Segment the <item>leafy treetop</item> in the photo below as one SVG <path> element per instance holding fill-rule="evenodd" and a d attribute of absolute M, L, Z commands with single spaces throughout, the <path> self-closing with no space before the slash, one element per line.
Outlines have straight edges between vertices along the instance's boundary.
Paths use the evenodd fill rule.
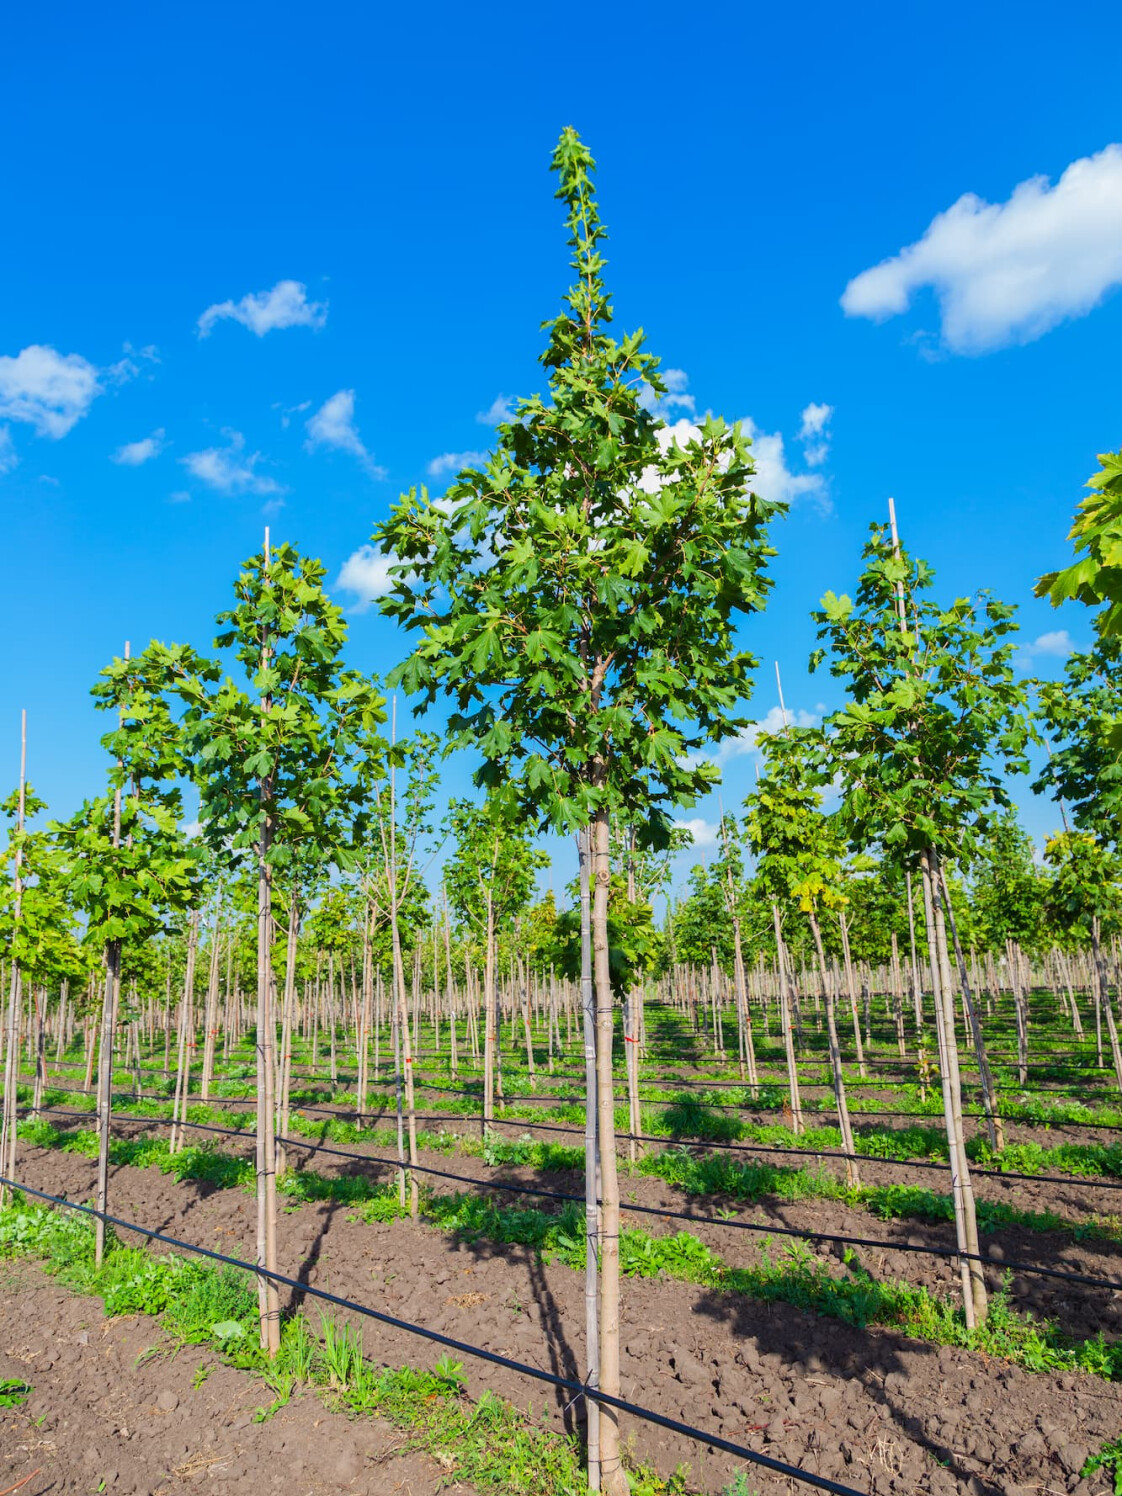
<path fill-rule="evenodd" d="M 669 832 L 668 806 L 688 803 L 713 780 L 715 771 L 690 753 L 744 725 L 737 706 L 748 696 L 753 657 L 734 641 L 736 617 L 762 608 L 767 593 L 765 526 L 778 507 L 752 493 L 749 444 L 739 427 L 710 416 L 689 439 L 674 439 L 654 408 L 665 387 L 642 332 L 610 336 L 611 303 L 603 282 L 602 228 L 592 188 L 593 159 L 574 130 L 565 130 L 554 154 L 576 276 L 560 315 L 545 324 L 548 393 L 520 400 L 486 464 L 463 471 L 439 501 L 423 490 L 404 495 L 374 539 L 394 561 L 392 590 L 382 609 L 420 637 L 394 678 L 429 704 L 441 693 L 454 699 L 450 734 L 481 751 L 480 785 L 515 782 L 524 805 L 557 829 L 574 830 L 608 805 L 639 825 L 645 838 L 664 845 Z"/>

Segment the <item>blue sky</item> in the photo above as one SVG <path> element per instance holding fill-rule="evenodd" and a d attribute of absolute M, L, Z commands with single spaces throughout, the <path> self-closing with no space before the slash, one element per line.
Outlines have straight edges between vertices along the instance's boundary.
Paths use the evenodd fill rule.
<path fill-rule="evenodd" d="M 206 5 L 20 8 L 9 14 L 0 83 L 5 159 L 0 335 L 0 488 L 9 555 L 0 778 L 17 777 L 19 708 L 29 710 L 30 776 L 60 814 L 101 786 L 103 768 L 88 686 L 125 640 L 187 639 L 205 647 L 240 560 L 259 546 L 263 524 L 325 561 L 332 581 L 363 576 L 361 548 L 393 499 L 447 455 L 486 450 L 495 401 L 541 388 L 539 321 L 553 314 L 567 282 L 565 240 L 547 163 L 561 126 L 575 124 L 596 153 L 618 323 L 641 326 L 678 381 L 677 419 L 709 409 L 754 423 L 765 480 L 794 503 L 777 532 L 774 603 L 744 634 L 763 661 L 753 710 L 773 710 L 777 658 L 790 708 L 811 713 L 838 700 L 828 677 L 807 678 L 811 609 L 825 589 L 851 587 L 866 526 L 895 494 L 906 543 L 934 562 L 947 595 L 984 587 L 1022 606 L 1026 642 L 1064 630 L 1078 643 L 1090 637 L 1085 614 L 1032 601 L 1032 580 L 1067 557 L 1066 526 L 1096 452 L 1122 443 L 1118 351 L 1122 337 L 1122 146 L 1122 124 L 1101 70 L 1122 39 L 1118 7 L 981 6 L 711 6 L 697 18 L 662 3 L 578 13 L 547 7 Z M 401 653 L 395 633 L 371 608 L 352 617 L 351 664 L 384 672 Z M 753 777 L 750 752 L 728 759 L 724 804 L 736 805 Z M 1022 788 L 1028 826 L 1040 836 L 1057 818 Z M 1051 639 L 1033 665 L 1054 672 L 1063 643 Z"/>

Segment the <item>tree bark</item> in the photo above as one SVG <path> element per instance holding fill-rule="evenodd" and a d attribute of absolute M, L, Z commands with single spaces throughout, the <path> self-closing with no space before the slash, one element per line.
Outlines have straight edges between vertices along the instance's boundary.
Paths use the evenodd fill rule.
<path fill-rule="evenodd" d="M 828 1039 L 834 1094 L 845 1158 L 846 1180 L 851 1187 L 860 1187 L 860 1176 L 856 1158 L 856 1147 L 849 1116 L 836 1020 L 836 1006 L 832 983 L 826 964 L 819 922 L 813 909 L 807 913 L 817 955 L 826 1014 Z"/>
<path fill-rule="evenodd" d="M 938 858 L 932 849 L 926 849 L 922 856 L 923 895 L 939 1049 L 940 1067 L 959 1252 L 975 1254 L 979 1251 L 974 1194 L 966 1155 L 961 1106 L 961 1088 L 952 996 L 944 979 L 943 966 L 949 966 L 945 956 L 945 938 L 940 950 L 937 915 L 938 907 L 933 894 L 938 871 Z M 987 1310 L 986 1290 L 980 1264 L 963 1255 L 960 1260 L 964 1313 L 968 1329 L 984 1321 Z"/>
<path fill-rule="evenodd" d="M 599 1177 L 596 1001 L 592 970 L 591 899 L 591 830 L 585 826 L 578 835 L 579 867 L 581 983 L 586 1093 L 585 1146 L 586 1262 L 585 1282 L 586 1386 L 593 1390 L 600 1388 L 599 1335 Z M 589 1490 L 600 1491 L 600 1406 L 593 1398 L 586 1398 L 586 1438 Z"/>
<path fill-rule="evenodd" d="M 804 1131 L 796 1058 L 778 903 L 772 903 L 777 960 L 778 990 L 782 1033 L 784 1042 L 790 1094 L 791 1130 L 796 1137 Z"/>
<path fill-rule="evenodd" d="M 620 1287 L 619 1254 L 620 1207 L 615 1132 L 613 1059 L 614 1021 L 608 938 L 608 904 L 610 888 L 610 828 L 607 808 L 599 808 L 593 822 L 593 891 L 592 924 L 593 964 L 597 1022 L 597 1086 L 601 1192 L 600 1229 L 600 1389 L 615 1398 L 620 1396 Z M 600 1431 L 601 1488 L 611 1496 L 628 1496 L 629 1485 L 621 1463 L 618 1411 L 605 1406 L 601 1408 Z"/>

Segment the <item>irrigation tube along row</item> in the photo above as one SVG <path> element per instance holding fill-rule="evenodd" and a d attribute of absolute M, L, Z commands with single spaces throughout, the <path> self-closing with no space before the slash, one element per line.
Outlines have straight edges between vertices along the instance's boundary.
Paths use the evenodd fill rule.
<path fill-rule="evenodd" d="M 901 1252 L 950 1260 L 964 1258 L 1001 1271 L 1019 1272 L 1122 1292 L 1122 1281 L 1087 1274 L 965 1252 L 958 1249 L 800 1229 L 775 1224 L 726 1220 L 663 1207 L 646 1206 L 621 1201 L 621 1211 L 764 1235 L 778 1235 L 801 1240 Z M 398 1159 L 362 1153 L 322 1143 L 277 1135 L 277 1141 L 288 1147 L 379 1165 L 393 1170 L 408 1168 L 413 1172 L 494 1191 L 579 1204 L 585 1203 L 582 1195 L 466 1176 L 429 1166 L 404 1164 Z M 183 1122 L 182 1127 L 244 1139 L 253 1134 L 210 1124 Z M 124 1119 L 147 1125 L 171 1125 L 164 1119 L 132 1118 Z M 43 1108 L 53 1114 L 80 1117 L 86 1114 L 55 1108 Z"/>
<path fill-rule="evenodd" d="M 842 1149 L 804 1148 L 786 1144 L 753 1144 L 679 1135 L 675 1137 L 627 1133 L 619 1135 L 622 1142 L 632 1138 L 637 1142 L 659 1143 L 665 1146 L 701 1146 L 727 1152 L 770 1154 L 790 1158 L 826 1158 L 855 1161 L 878 1166 L 945 1172 L 949 1168 L 946 1160 L 884 1158 L 873 1154 L 848 1153 Z M 987 1168 L 975 1165 L 970 1169 L 973 1176 L 1041 1183 L 1076 1184 L 1095 1189 L 1122 1190 L 1122 1181 L 1101 1179 L 1078 1175 L 1053 1175 Z M 565 1133 L 584 1133 L 572 1125 L 533 1122 L 519 1118 L 493 1117 L 492 1125 Z M 303 1114 L 313 1113 L 342 1120 L 371 1114 L 337 1108 L 301 1105 L 296 1110 Z M 417 1121 L 440 1121 L 467 1120 L 467 1114 L 416 1112 Z M 221 1109 L 254 1104 L 246 1098 L 214 1098 L 210 1104 Z M 83 1089 L 54 1086 L 50 1090 L 67 1095 L 87 1095 Z M 123 1120 L 161 1122 L 169 1119 L 124 1116 Z M 166 1102 L 166 1097 L 143 1094 L 135 1099 Z M 213 1129 L 237 1135 L 239 1129 Z M 59 1108 L 39 1108 L 45 1112 L 61 1112 Z M 76 1111 L 67 1115 L 86 1115 Z"/>
<path fill-rule="evenodd" d="M 0 1185 L 141 1235 L 149 1240 L 229 1266 L 241 1269 L 288 1288 L 422 1338 L 446 1348 L 529 1377 L 578 1396 L 585 1397 L 787 1477 L 838 1496 L 869 1496 L 858 1489 L 774 1459 L 730 1440 L 572 1380 L 454 1338 L 308 1284 L 235 1257 L 183 1241 L 138 1224 L 49 1193 L 0 1175 Z"/>
<path fill-rule="evenodd" d="M 659 1077 L 643 1077 L 640 1084 L 658 1087 L 665 1085 L 687 1090 L 750 1089 L 750 1081 L 663 1080 Z M 583 1095 L 568 1096 L 548 1091 L 510 1094 L 505 1100 L 568 1102 L 583 1102 Z M 1033 1085 L 1033 1092 L 1069 1096 L 1080 1094 L 1082 1085 L 1092 1076 L 1081 1076 L 1066 1086 Z M 447 1087 L 433 1082 L 424 1082 L 417 1078 L 414 1087 L 452 1095 L 482 1097 L 482 1091 L 478 1089 Z M 121 1063 L 114 1068 L 140 1074 L 168 1076 L 169 1072 L 158 1066 L 138 1066 Z M 851 1075 L 846 1078 L 850 1089 L 882 1089 L 882 1083 L 874 1080 L 863 1080 Z M 786 1077 L 777 1075 L 760 1077 L 756 1084 L 760 1088 L 786 1086 Z M 800 1076 L 800 1086 L 808 1090 L 832 1088 L 831 1080 L 812 1081 Z M 713 1110 L 752 1110 L 749 1104 L 706 1102 Z M 1021 1093 L 1026 1088 L 1018 1082 L 993 1085 L 994 1092 Z M 867 1058 L 865 1066 L 907 1068 L 902 1062 Z M 84 1061 L 55 1059 L 49 1062 L 57 1068 L 84 1068 Z M 799 1059 L 800 1067 L 820 1069 L 828 1063 L 828 1056 L 821 1059 Z M 582 1078 L 571 1072 L 543 1072 L 543 1078 L 549 1080 Z M 1113 1096 L 1115 1088 L 1103 1069 L 1104 1096 Z M 977 1073 L 976 1067 L 964 1055 L 959 1068 L 967 1073 Z M 1030 1062 L 1025 1069 L 1055 1068 L 1048 1062 Z M 355 1083 L 352 1078 L 341 1076 L 329 1084 L 337 1086 Z M 369 1084 L 389 1086 L 392 1080 L 372 1077 Z M 294 1070 L 294 1077 L 314 1079 L 313 1074 Z M 1086 1066 L 1073 1067 L 1097 1072 L 1100 1068 L 1090 1062 Z M 1017 1060 L 1011 1059 L 1007 1064 L 1016 1066 Z M 625 1094 L 621 1082 L 618 1094 Z"/>

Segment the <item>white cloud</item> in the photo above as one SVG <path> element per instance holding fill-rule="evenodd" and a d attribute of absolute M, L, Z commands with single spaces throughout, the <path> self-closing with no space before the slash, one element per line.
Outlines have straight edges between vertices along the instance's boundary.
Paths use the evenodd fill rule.
<path fill-rule="evenodd" d="M 686 762 L 692 765 L 702 762 L 709 762 L 721 768 L 734 759 L 759 753 L 758 742 L 761 735 L 778 733 L 787 725 L 798 727 L 814 727 L 821 721 L 820 715 L 800 709 L 792 711 L 788 709 L 785 720 L 781 708 L 777 705 L 769 710 L 764 717 L 750 724 L 735 734 L 725 739 L 709 752 L 690 755 Z"/>
<path fill-rule="evenodd" d="M 1032 653 L 1059 658 L 1065 658 L 1073 652 L 1075 647 L 1067 629 L 1046 632 L 1039 636 L 1028 647 Z"/>
<path fill-rule="evenodd" d="M 749 416 L 740 421 L 743 432 L 752 442 L 752 456 L 756 471 L 751 483 L 752 490 L 768 501 L 792 505 L 804 498 L 810 498 L 824 514 L 832 509 L 825 478 L 820 473 L 795 473 L 788 467 L 782 433 L 764 433 Z M 683 416 L 671 425 L 665 425 L 656 432 L 659 446 L 664 453 L 673 443 L 683 447 L 700 436 L 699 426 L 693 421 Z M 637 486 L 646 493 L 656 493 L 661 481 L 656 468 L 652 465 L 645 470 Z"/>
<path fill-rule="evenodd" d="M 358 600 L 350 611 L 357 613 L 366 611 L 374 599 L 387 595 L 391 591 L 392 583 L 389 572 L 390 567 L 396 564 L 394 556 L 381 554 L 369 543 L 358 548 L 343 564 L 335 583 L 335 587 L 354 594 Z"/>
<path fill-rule="evenodd" d="M 31 424 L 39 435 L 60 439 L 68 433 L 102 391 L 97 368 L 78 354 L 62 355 L 47 345 L 29 345 L 17 355 L 0 357 L 0 417 Z"/>
<path fill-rule="evenodd" d="M 293 415 L 302 413 L 311 407 L 311 401 L 307 400 L 290 407 L 284 407 L 278 402 L 274 402 L 272 409 L 281 411 L 281 426 L 286 430 L 289 426 Z"/>
<path fill-rule="evenodd" d="M 905 312 L 916 289 L 933 286 L 941 307 L 943 340 L 955 352 L 975 354 L 1037 338 L 1065 319 L 1087 314 L 1110 288 L 1122 282 L 1122 146 L 1113 143 L 1096 155 L 1079 159 L 1069 165 L 1053 188 L 1043 175 L 1021 182 L 1005 203 L 991 204 L 969 192 L 933 220 L 921 239 L 849 281 L 840 303 L 847 314 L 880 320 Z"/>
<path fill-rule="evenodd" d="M 652 388 L 644 382 L 640 390 L 639 399 L 641 405 L 646 409 L 665 418 L 675 408 L 694 414 L 696 409 L 695 397 L 687 392 L 689 380 L 685 370 L 671 368 L 660 371 L 662 380 L 666 387 L 666 394 L 657 397 Z"/>
<path fill-rule="evenodd" d="M 122 445 L 111 456 L 112 462 L 126 466 L 139 466 L 156 457 L 163 451 L 165 432 L 163 428 L 160 428 L 144 439 Z"/>
<path fill-rule="evenodd" d="M 248 294 L 236 302 L 230 300 L 210 306 L 199 317 L 197 325 L 200 338 L 208 336 L 217 322 L 224 319 L 236 320 L 260 337 L 272 330 L 301 326 L 321 328 L 327 319 L 327 303 L 308 302 L 306 284 L 292 280 L 281 280 L 271 290 Z"/>
<path fill-rule="evenodd" d="M 835 410 L 831 405 L 812 402 L 805 407 L 802 413 L 798 439 L 802 443 L 804 460 L 811 467 L 821 466 L 829 454 L 829 435 L 828 428 Z"/>
<path fill-rule="evenodd" d="M 273 479 L 256 471 L 256 466 L 261 457 L 260 453 L 247 454 L 244 450 L 244 437 L 237 431 L 227 431 L 228 444 L 226 448 L 211 448 L 189 454 L 181 460 L 193 477 L 228 495 L 245 492 L 262 495 L 278 494 L 283 492 L 282 486 Z"/>
<path fill-rule="evenodd" d="M 513 397 L 508 397 L 501 393 L 496 396 L 491 405 L 486 411 L 477 413 L 476 419 L 479 423 L 489 426 L 495 426 L 510 421 L 515 403 Z"/>
<path fill-rule="evenodd" d="M 123 357 L 102 371 L 112 385 L 121 385 L 139 376 L 141 372 L 141 365 L 137 360 L 147 363 L 157 363 L 161 362 L 156 345 L 148 345 L 138 350 L 126 341 L 123 347 Z"/>
<path fill-rule="evenodd" d="M 462 452 L 447 452 L 433 459 L 426 465 L 426 473 L 431 478 L 439 478 L 450 473 L 457 473 L 467 467 L 478 467 L 487 461 L 488 453 L 470 450 Z"/>
<path fill-rule="evenodd" d="M 828 513 L 832 507 L 824 477 L 819 473 L 794 473 L 788 466 L 783 435 L 779 432 L 767 433 L 761 430 L 751 418 L 744 418 L 741 423 L 743 430 L 752 440 L 752 454 L 757 474 L 751 481 L 752 489 L 765 500 L 793 505 L 804 499 L 811 499 L 822 512 Z"/>
<path fill-rule="evenodd" d="M 10 430 L 7 426 L 0 426 L 0 475 L 10 472 L 18 465 L 19 459 L 12 440 Z"/>
<path fill-rule="evenodd" d="M 675 829 L 688 831 L 691 836 L 693 846 L 699 848 L 711 847 L 717 844 L 719 837 L 719 826 L 699 817 L 682 820 L 676 820 L 672 823 Z"/>
<path fill-rule="evenodd" d="M 802 410 L 799 440 L 804 441 L 821 435 L 834 413 L 834 408 L 828 404 L 811 402 Z"/>
<path fill-rule="evenodd" d="M 1034 660 L 1041 658 L 1065 659 L 1077 648 L 1067 629 L 1048 631 L 1032 641 L 1024 643 L 1018 651 L 1017 662 L 1026 669 Z"/>
<path fill-rule="evenodd" d="M 354 422 L 355 390 L 340 390 L 326 401 L 305 423 L 309 435 L 304 445 L 309 452 L 325 447 L 347 452 L 359 460 L 372 478 L 382 479 L 387 476 L 385 469 L 377 465 L 361 439 Z"/>

